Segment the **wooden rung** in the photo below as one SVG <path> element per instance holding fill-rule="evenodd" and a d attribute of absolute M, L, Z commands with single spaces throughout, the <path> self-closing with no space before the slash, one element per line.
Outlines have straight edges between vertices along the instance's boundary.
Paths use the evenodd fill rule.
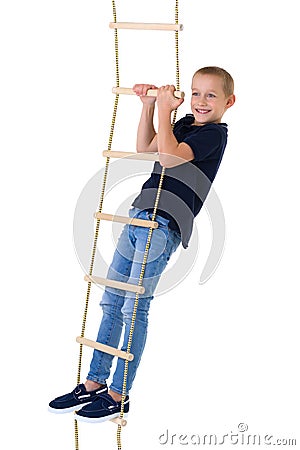
<path fill-rule="evenodd" d="M 158 223 L 154 221 L 149 220 L 151 221 L 146 220 L 127 217 L 108 214 L 96 212 L 93 216 L 97 219 L 110 221 L 117 222 L 138 226 L 149 228 L 158 228 Z"/>
<path fill-rule="evenodd" d="M 98 276 L 93 276 L 85 275 L 84 280 L 90 282 L 90 281 L 96 284 L 99 284 L 115 288 L 121 289 L 126 291 L 133 292 L 141 294 L 144 294 L 145 290 L 144 286 L 140 286 L 136 285 L 109 279 L 97 277 Z"/>
<path fill-rule="evenodd" d="M 136 95 L 132 88 L 117 87 L 113 87 L 111 91 L 115 94 Z M 147 92 L 147 96 L 151 96 L 156 97 L 157 95 L 157 89 L 149 89 Z M 183 91 L 175 91 L 173 95 L 177 98 L 184 98 L 185 94 Z"/>
<path fill-rule="evenodd" d="M 183 29 L 183 25 L 181 24 L 159 23 L 147 23 L 125 22 L 111 22 L 108 26 L 112 29 L 125 29 L 146 30 L 154 30 L 175 31 L 182 31 Z"/>
<path fill-rule="evenodd" d="M 119 158 L 122 158 L 140 160 L 155 161 L 159 161 L 159 155 L 158 153 L 146 152 L 140 153 L 134 152 L 114 151 L 108 150 L 103 151 L 103 157 Z"/>
<path fill-rule="evenodd" d="M 90 347 L 109 354 L 126 360 L 131 361 L 134 359 L 134 355 L 110 346 L 103 344 L 78 336 L 76 339 L 76 342 L 83 345 Z"/>
<path fill-rule="evenodd" d="M 117 417 L 118 418 L 110 419 L 110 421 L 116 423 L 117 425 L 121 425 L 123 427 L 127 425 L 127 420 L 123 418 Z"/>

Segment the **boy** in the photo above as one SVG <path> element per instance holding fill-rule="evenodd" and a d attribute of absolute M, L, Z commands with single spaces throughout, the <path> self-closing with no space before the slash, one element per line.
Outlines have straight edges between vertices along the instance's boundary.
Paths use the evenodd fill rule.
<path fill-rule="evenodd" d="M 148 89 L 157 88 L 153 85 L 141 84 L 135 85 L 133 89 L 141 99 L 143 106 L 137 134 L 137 152 L 158 152 L 159 158 L 149 179 L 145 182 L 139 195 L 132 204 L 133 208 L 129 212 L 129 216 L 150 220 L 152 215 L 162 167 L 166 168 L 162 190 L 155 219 L 160 226 L 153 230 L 143 281 L 145 293 L 141 295 L 137 311 L 131 349 L 135 359 L 128 364 L 127 389 L 123 412 L 129 412 L 129 394 L 144 348 L 146 339 L 149 307 L 158 281 L 170 258 L 180 243 L 186 248 L 192 231 L 193 220 L 200 210 L 218 170 L 227 142 L 227 125 L 221 122 L 222 116 L 235 102 L 233 79 L 225 70 L 217 67 L 204 67 L 195 73 L 192 80 L 191 114 L 187 115 L 176 123 L 173 130 L 171 123 L 171 113 L 181 105 L 183 100 L 174 97 L 174 86 L 163 86 L 159 88 L 156 98 L 146 96 Z M 121 409 L 124 361 L 119 358 L 109 392 L 106 383 L 110 373 L 113 357 L 95 349 L 86 382 L 79 385 L 70 393 L 55 399 L 49 405 L 50 411 L 60 413 L 76 411 L 76 419 L 91 422 L 101 422 L 118 416 Z M 103 315 L 98 334 L 97 341 L 113 347 L 118 347 L 123 327 L 125 324 L 123 348 L 126 352 L 135 296 L 136 295 L 118 289 L 106 288 L 101 301 Z M 125 225 L 119 239 L 112 263 L 108 272 L 108 278 L 136 284 L 139 277 L 149 229 L 129 225 Z M 158 132 L 154 130 L 153 119 L 156 103 L 158 111 Z"/>

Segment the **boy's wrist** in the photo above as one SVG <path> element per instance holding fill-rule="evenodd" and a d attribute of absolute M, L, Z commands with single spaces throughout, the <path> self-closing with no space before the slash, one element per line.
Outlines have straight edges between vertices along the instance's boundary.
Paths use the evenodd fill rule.
<path fill-rule="evenodd" d="M 155 108 L 155 103 L 144 103 L 143 106 L 143 110 L 146 112 L 154 112 Z"/>
<path fill-rule="evenodd" d="M 168 109 L 164 109 L 160 108 L 158 111 L 158 117 L 159 121 L 164 120 L 162 121 L 166 120 L 171 121 L 171 113 L 173 112 Z"/>

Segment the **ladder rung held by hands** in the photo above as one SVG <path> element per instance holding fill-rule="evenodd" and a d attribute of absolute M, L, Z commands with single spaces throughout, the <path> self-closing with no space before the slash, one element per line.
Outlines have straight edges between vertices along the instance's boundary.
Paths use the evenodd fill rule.
<path fill-rule="evenodd" d="M 159 161 L 159 155 L 158 153 L 146 152 L 140 152 L 142 153 L 134 152 L 114 151 L 108 150 L 103 151 L 103 157 L 119 158 L 122 158 L 138 160 L 155 161 Z"/>
<path fill-rule="evenodd" d="M 154 221 L 150 220 L 139 219 L 122 216 L 120 216 L 108 214 L 98 212 L 93 215 L 97 219 L 123 223 L 127 224 L 149 228 L 158 228 L 158 223 Z"/>
<path fill-rule="evenodd" d="M 182 24 L 164 23 L 149 23 L 127 22 L 111 22 L 108 26 L 112 29 L 125 29 L 146 30 L 153 30 L 174 31 L 181 31 L 183 30 L 183 26 Z"/>
<path fill-rule="evenodd" d="M 125 291 L 133 292 L 141 294 L 144 294 L 145 290 L 144 286 L 140 286 L 133 284 L 131 284 L 114 280 L 93 276 L 85 275 L 84 280 L 89 282 L 93 282 L 93 283 L 124 290 Z"/>
<path fill-rule="evenodd" d="M 97 342 L 78 336 L 76 339 L 76 342 L 83 345 L 96 349 L 103 352 L 126 360 L 131 361 L 134 359 L 134 355 L 110 346 Z"/>
<path fill-rule="evenodd" d="M 131 95 L 136 95 L 132 88 L 118 87 L 113 87 L 112 89 L 112 93 L 116 94 Z M 147 96 L 157 97 L 157 89 L 149 89 L 147 92 Z M 184 98 L 185 94 L 183 91 L 174 91 L 174 96 L 177 98 Z"/>

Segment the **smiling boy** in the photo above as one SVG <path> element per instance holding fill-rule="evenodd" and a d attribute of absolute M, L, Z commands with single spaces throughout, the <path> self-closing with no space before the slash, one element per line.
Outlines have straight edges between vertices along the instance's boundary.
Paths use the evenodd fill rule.
<path fill-rule="evenodd" d="M 124 413 L 129 411 L 129 394 L 146 342 L 149 309 L 157 283 L 170 258 L 181 242 L 184 248 L 188 246 L 195 216 L 199 213 L 220 165 L 227 142 L 227 125 L 221 122 L 223 115 L 235 102 L 233 79 L 228 72 L 218 67 L 205 67 L 195 73 L 192 80 L 191 113 L 187 115 L 171 126 L 171 113 L 182 104 L 183 100 L 174 97 L 175 86 L 169 85 L 158 88 L 157 98 L 146 96 L 148 90 L 156 87 L 149 84 L 136 84 L 133 89 L 140 98 L 143 104 L 137 135 L 137 152 L 158 152 L 160 161 L 155 163 L 150 177 L 144 184 L 138 197 L 133 201 L 129 216 L 148 220 L 152 218 L 153 210 L 163 167 L 166 168 L 156 216 L 159 227 L 153 230 L 143 281 L 145 293 L 140 296 L 132 339 L 131 351 L 134 355 L 134 360 L 128 364 L 127 389 L 123 392 L 124 360 L 118 359 L 109 392 L 106 383 L 110 375 L 113 357 L 98 350 L 94 351 L 88 375 L 84 384 L 79 384 L 71 393 L 58 397 L 49 404 L 50 411 L 60 413 L 76 411 L 76 419 L 91 422 L 98 422 L 119 416 L 121 409 L 121 395 L 125 396 Z M 124 326 L 124 332 L 122 350 L 126 351 L 129 337 L 135 297 L 132 293 L 106 287 L 101 302 L 103 315 L 98 334 L 97 341 L 113 347 L 118 347 Z M 148 229 L 125 224 L 119 240 L 108 274 L 109 279 L 137 284 L 141 271 L 142 259 L 148 237 Z M 158 129 L 156 133 L 153 123 L 155 104 L 158 110 Z"/>
<path fill-rule="evenodd" d="M 191 108 L 195 118 L 194 125 L 203 125 L 209 123 L 220 123 L 226 110 L 234 104 L 235 98 L 233 92 L 234 88 L 233 81 L 230 76 L 223 74 L 224 70 L 215 67 L 213 71 L 212 68 L 204 68 L 199 70 L 193 75 L 192 86 Z"/>

